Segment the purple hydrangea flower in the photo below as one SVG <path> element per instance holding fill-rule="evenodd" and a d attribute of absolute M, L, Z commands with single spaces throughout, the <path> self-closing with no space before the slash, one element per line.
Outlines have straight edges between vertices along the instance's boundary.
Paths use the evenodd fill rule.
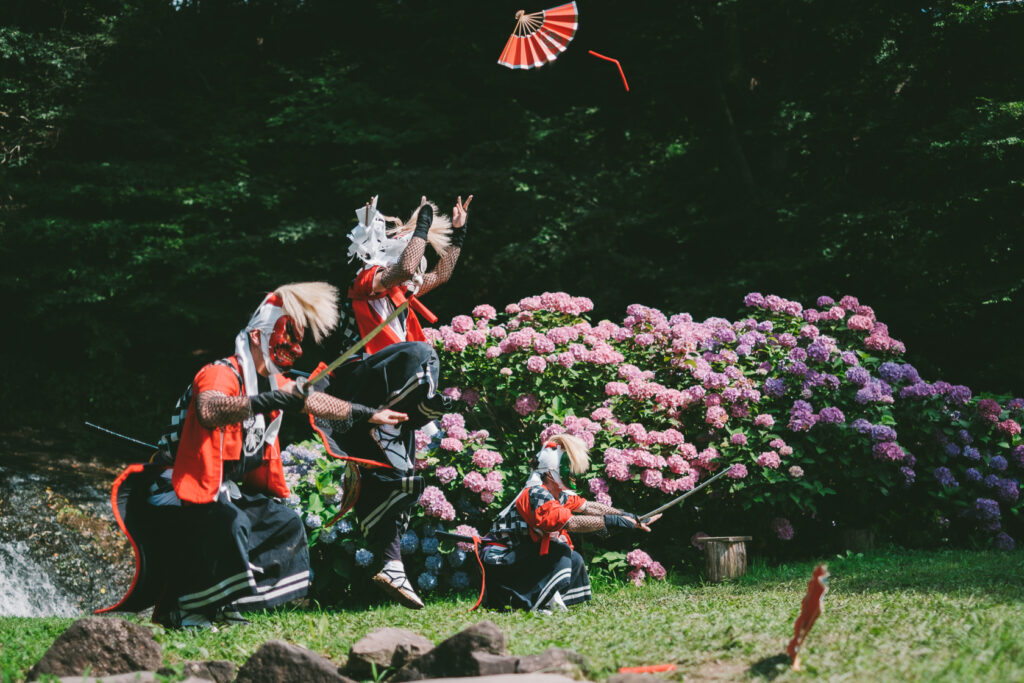
<path fill-rule="evenodd" d="M 897 433 L 892 427 L 880 424 L 871 426 L 871 435 L 873 440 L 878 441 L 895 441 L 897 438 Z"/>
<path fill-rule="evenodd" d="M 1006 478 L 999 481 L 996 486 L 997 494 L 999 498 L 1005 502 L 1012 504 L 1018 501 L 1020 493 L 1018 484 L 1015 480 Z"/>
<path fill-rule="evenodd" d="M 950 470 L 945 467 L 939 467 L 934 470 L 934 476 L 941 486 L 946 487 L 955 487 L 959 485 L 954 478 Z"/>
<path fill-rule="evenodd" d="M 818 420 L 823 423 L 845 423 L 845 416 L 841 410 L 837 407 L 829 406 L 821 410 L 818 415 Z"/>
<path fill-rule="evenodd" d="M 1014 539 L 1004 532 L 1001 532 L 993 538 L 994 545 L 997 549 L 1005 551 L 1012 551 L 1015 547 Z"/>
<path fill-rule="evenodd" d="M 963 448 L 962 454 L 967 460 L 977 461 L 981 459 L 981 455 L 978 449 L 972 446 L 967 446 Z M 947 453 L 949 452 L 949 446 L 951 446 L 956 449 L 956 444 L 951 444 L 947 447 Z"/>
<path fill-rule="evenodd" d="M 995 521 L 999 519 L 1001 515 L 998 503 L 995 500 L 986 498 L 978 498 L 975 503 L 974 510 L 976 517 L 981 521 Z"/>
<path fill-rule="evenodd" d="M 850 367 L 846 372 L 845 376 L 847 380 L 854 385 L 864 387 L 871 379 L 870 373 L 864 368 L 858 365 Z"/>
<path fill-rule="evenodd" d="M 785 385 L 783 380 L 778 378 L 768 378 L 764 384 L 764 390 L 766 394 L 775 397 L 780 397 L 784 395 L 785 391 Z"/>
<path fill-rule="evenodd" d="M 1007 461 L 1003 456 L 999 455 L 995 455 L 990 458 L 989 462 L 989 466 L 993 469 L 999 471 L 1005 471 L 1008 465 Z"/>
<path fill-rule="evenodd" d="M 971 482 L 977 482 L 981 481 L 982 477 L 981 473 L 975 468 L 971 467 L 965 470 L 964 475 L 967 480 Z"/>
<path fill-rule="evenodd" d="M 872 428 L 871 423 L 867 420 L 863 418 L 857 418 L 851 425 L 854 430 L 861 434 L 867 434 L 871 432 Z"/>

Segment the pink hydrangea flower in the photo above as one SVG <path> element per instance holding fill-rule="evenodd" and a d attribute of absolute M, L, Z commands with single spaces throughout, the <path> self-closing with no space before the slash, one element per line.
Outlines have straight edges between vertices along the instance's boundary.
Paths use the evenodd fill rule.
<path fill-rule="evenodd" d="M 460 524 L 456 528 L 454 533 L 462 536 L 473 537 L 478 536 L 477 530 L 472 526 L 464 524 Z M 460 549 L 466 552 L 473 552 L 474 548 L 472 543 L 459 541 L 455 545 Z"/>
<path fill-rule="evenodd" d="M 735 433 L 730 438 L 730 443 L 734 445 L 746 445 L 748 440 L 745 434 L 741 433 Z"/>
<path fill-rule="evenodd" d="M 527 360 L 526 367 L 529 371 L 536 373 L 541 373 L 547 368 L 547 361 L 541 356 L 534 355 Z"/>
<path fill-rule="evenodd" d="M 435 468 L 435 475 L 442 484 L 448 484 L 456 478 L 457 474 L 457 470 L 451 466 L 444 466 Z"/>
<path fill-rule="evenodd" d="M 656 580 L 664 580 L 667 575 L 667 571 L 661 563 L 656 561 L 653 561 L 648 569 L 650 576 Z"/>
<path fill-rule="evenodd" d="M 711 425 L 715 428 L 719 429 L 724 427 L 728 419 L 728 415 L 724 408 L 717 406 L 712 406 L 707 409 L 705 420 L 706 423 Z"/>
<path fill-rule="evenodd" d="M 640 480 L 642 484 L 650 488 L 659 488 L 662 482 L 663 477 L 661 471 L 656 469 L 646 469 L 641 473 Z"/>
<path fill-rule="evenodd" d="M 486 485 L 486 480 L 482 473 L 474 470 L 466 474 L 463 479 L 463 486 L 473 492 L 478 493 L 484 490 Z"/>
<path fill-rule="evenodd" d="M 414 433 L 415 450 L 418 452 L 424 450 L 431 440 L 431 437 L 421 430 L 416 430 Z"/>
<path fill-rule="evenodd" d="M 473 408 L 479 399 L 480 393 L 473 389 L 465 389 L 462 394 L 461 400 L 466 403 L 469 408 Z"/>
<path fill-rule="evenodd" d="M 644 551 L 640 549 L 635 549 L 626 554 L 626 559 L 629 565 L 633 567 L 638 567 L 644 569 L 650 567 L 653 561 L 651 557 Z"/>
<path fill-rule="evenodd" d="M 502 463 L 504 458 L 496 451 L 485 449 L 477 449 L 472 456 L 473 463 L 478 467 L 485 469 L 490 469 Z"/>
<path fill-rule="evenodd" d="M 493 306 L 486 304 L 482 304 L 475 307 L 472 311 L 473 317 L 488 320 L 493 319 L 496 315 L 496 311 Z"/>
<path fill-rule="evenodd" d="M 447 413 L 440 418 L 440 425 L 441 429 L 447 432 L 456 427 L 464 429 L 465 427 L 465 419 L 463 415 L 458 413 Z"/>
<path fill-rule="evenodd" d="M 457 315 L 452 320 L 451 329 L 458 333 L 465 333 L 473 329 L 474 325 L 472 318 L 466 315 Z"/>
<path fill-rule="evenodd" d="M 774 451 L 768 451 L 760 454 L 757 458 L 757 464 L 763 467 L 771 469 L 777 469 L 781 464 L 781 460 L 778 454 Z"/>
<path fill-rule="evenodd" d="M 797 465 L 793 465 L 788 470 L 790 475 L 795 478 L 799 478 L 804 475 L 804 471 L 801 467 Z"/>
<path fill-rule="evenodd" d="M 463 441 L 469 438 L 468 431 L 464 427 L 457 425 L 452 425 L 447 431 L 446 436 L 462 441 Z"/>
<path fill-rule="evenodd" d="M 646 575 L 643 569 L 638 567 L 631 570 L 627 573 L 626 578 L 636 586 L 642 585 Z"/>
<path fill-rule="evenodd" d="M 439 518 L 445 521 L 452 521 L 455 517 L 455 511 L 453 506 L 449 503 L 441 490 L 434 486 L 426 486 L 417 503 L 423 508 L 426 515 L 432 517 Z"/>
<path fill-rule="evenodd" d="M 533 393 L 527 393 L 516 398 L 513 407 L 516 412 L 523 416 L 525 416 L 537 410 L 540 404 L 538 399 Z"/>
<path fill-rule="evenodd" d="M 440 443 L 440 449 L 451 452 L 461 452 L 465 446 L 457 439 L 449 437 L 443 438 Z"/>
<path fill-rule="evenodd" d="M 739 463 L 731 465 L 729 472 L 726 476 L 733 479 L 742 479 L 747 477 L 748 473 L 746 466 Z"/>
<path fill-rule="evenodd" d="M 761 427 L 769 429 L 773 427 L 775 423 L 774 417 L 765 413 L 763 413 L 756 416 L 754 422 L 755 426 Z"/>

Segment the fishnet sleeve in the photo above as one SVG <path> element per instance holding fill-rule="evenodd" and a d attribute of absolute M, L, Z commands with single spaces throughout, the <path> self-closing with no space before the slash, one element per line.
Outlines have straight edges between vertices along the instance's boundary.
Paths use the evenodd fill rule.
<path fill-rule="evenodd" d="M 413 237 L 403 251 L 398 263 L 384 267 L 379 271 L 381 275 L 379 285 L 385 291 L 391 288 L 402 284 L 414 276 L 424 254 L 426 243 L 425 239 L 418 237 Z"/>
<path fill-rule="evenodd" d="M 202 391 L 196 398 L 196 411 L 199 422 L 204 428 L 211 429 L 222 426 L 239 423 L 252 415 L 248 396 L 229 396 L 217 391 Z"/>
<path fill-rule="evenodd" d="M 616 508 L 593 501 L 588 500 L 577 512 L 578 514 L 591 515 L 600 515 L 602 516 L 608 514 L 615 515 L 619 515 L 623 514 L 623 511 Z"/>
<path fill-rule="evenodd" d="M 441 257 L 433 270 L 423 275 L 423 282 L 419 289 L 418 293 L 419 297 L 446 282 L 447 282 L 454 270 L 461 251 L 461 247 L 449 247 Z"/>
<path fill-rule="evenodd" d="M 329 420 L 344 422 L 348 422 L 352 416 L 353 404 L 322 392 L 315 391 L 307 395 L 303 412 Z"/>
<path fill-rule="evenodd" d="M 575 514 L 569 520 L 564 527 L 568 532 L 583 533 L 593 533 L 605 531 L 605 525 L 603 515 L 589 515 Z"/>

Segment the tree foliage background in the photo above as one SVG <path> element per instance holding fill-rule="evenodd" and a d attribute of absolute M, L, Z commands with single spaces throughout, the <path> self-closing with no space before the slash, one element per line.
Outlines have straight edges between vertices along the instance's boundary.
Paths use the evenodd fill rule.
<path fill-rule="evenodd" d="M 6 301 L 3 380 L 12 393 L 3 422 L 76 424 L 84 417 L 155 436 L 179 392 L 203 362 L 231 353 L 231 340 L 265 292 L 282 282 L 322 278 L 344 287 L 355 270 L 345 257 L 354 209 L 378 192 L 385 213 L 408 214 L 423 193 L 449 208 L 457 195 L 475 194 L 466 249 L 452 282 L 425 301 L 442 317 L 552 289 L 593 298 L 597 317 L 616 317 L 632 301 L 703 317 L 734 314 L 749 290 L 809 301 L 820 294 L 852 294 L 873 306 L 925 376 L 1020 395 L 1024 382 L 1019 345 L 1024 297 L 1024 86 L 1024 4 L 1016 2 L 737 0 L 655 3 L 579 0 L 580 31 L 556 63 L 531 71 L 508 71 L 495 63 L 520 6 L 504 0 L 342 2 L 338 0 L 12 0 L 0 5 L 0 276 Z M 631 87 L 626 93 L 613 65 L 587 55 L 588 48 L 621 60 Z M 340 350 L 332 342 L 303 359 L 304 366 Z"/>

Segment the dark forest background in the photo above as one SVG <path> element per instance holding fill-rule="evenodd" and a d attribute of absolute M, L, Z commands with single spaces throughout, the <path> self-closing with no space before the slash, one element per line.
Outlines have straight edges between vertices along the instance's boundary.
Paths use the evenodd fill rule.
<path fill-rule="evenodd" d="M 595 300 L 595 318 L 619 319 L 633 301 L 695 316 L 736 317 L 749 290 L 812 302 L 819 294 L 852 294 L 871 305 L 925 376 L 1001 393 L 1024 393 L 1021 339 L 1024 304 L 1024 3 L 791 0 L 633 2 L 579 0 L 580 30 L 564 56 L 539 70 L 512 71 L 495 64 L 519 9 L 543 9 L 505 0 L 388 1 L 294 0 L 4 0 L 0 3 L 0 274 L 5 302 L 3 344 L 4 424 L 77 425 L 85 418 L 154 439 L 176 398 L 202 363 L 231 353 L 232 339 L 266 291 L 286 281 L 324 279 L 345 286 L 355 269 L 345 258 L 354 209 L 376 192 L 386 213 L 407 215 L 425 193 L 448 211 L 457 195 L 474 194 L 467 245 L 452 281 L 424 301 L 445 320 L 482 302 L 500 307 L 525 295 L 560 289 Z M 586 54 L 589 49 L 620 59 L 632 89 L 627 94 L 615 66 Z M 333 341 L 302 358 L 305 367 L 340 350 Z"/>

